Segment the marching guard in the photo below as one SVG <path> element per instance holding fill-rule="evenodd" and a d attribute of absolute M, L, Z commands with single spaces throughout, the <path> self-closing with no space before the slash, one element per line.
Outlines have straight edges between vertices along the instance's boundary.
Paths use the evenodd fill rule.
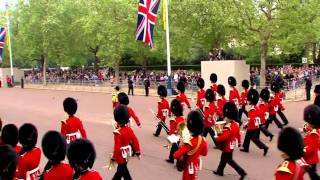
<path fill-rule="evenodd" d="M 217 87 L 217 97 L 216 95 L 217 99 L 217 113 L 219 117 L 219 121 L 223 120 L 223 108 L 225 104 L 227 101 L 225 97 L 225 92 L 226 94 L 225 87 L 223 85 L 219 84 Z"/>
<path fill-rule="evenodd" d="M 179 100 L 183 108 L 185 108 L 186 105 L 189 109 L 190 110 L 191 110 L 191 106 L 189 101 L 186 95 L 185 94 L 185 84 L 181 81 L 180 80 L 177 84 L 177 89 L 179 92 L 178 97 L 177 95 L 176 99 Z"/>
<path fill-rule="evenodd" d="M 242 114 L 244 113 L 248 118 L 248 111 L 247 113 L 245 106 L 246 108 L 247 102 L 247 97 L 249 86 L 249 82 L 248 80 L 244 80 L 242 81 L 242 85 L 243 91 L 241 92 L 240 101 L 239 117 L 240 121 L 242 118 Z"/>
<path fill-rule="evenodd" d="M 77 117 L 75 115 L 76 112 L 78 107 L 77 102 L 74 98 L 68 97 L 63 102 L 64 111 L 69 115 L 68 119 L 64 120 L 61 121 L 61 133 L 64 137 L 66 140 L 68 145 L 71 141 L 72 141 L 76 139 L 82 138 L 86 139 L 87 138 L 86 131 L 83 126 L 82 121 Z"/>
<path fill-rule="evenodd" d="M 122 92 L 118 94 L 118 98 L 119 104 L 121 104 L 127 106 L 128 111 L 129 115 L 129 121 L 127 125 L 129 126 L 127 127 L 132 127 L 133 123 L 132 125 L 131 119 L 133 119 L 135 122 L 137 126 L 141 128 L 141 124 L 139 119 L 134 110 L 129 105 L 129 98 L 127 94 L 123 92 Z"/>
<path fill-rule="evenodd" d="M 226 123 L 221 134 L 220 133 L 216 139 L 217 143 L 223 143 L 223 145 L 221 157 L 219 165 L 216 171 L 214 171 L 214 174 L 221 176 L 225 175 L 224 174 L 224 169 L 226 165 L 227 164 L 228 164 L 237 171 L 237 172 L 240 176 L 240 180 L 244 179 L 247 174 L 243 168 L 236 163 L 233 159 L 233 152 L 238 146 L 241 142 L 241 137 L 239 124 L 234 120 L 239 118 L 238 117 L 238 110 L 235 104 L 230 102 L 229 102 L 225 104 L 223 111 Z"/>
<path fill-rule="evenodd" d="M 18 146 L 19 136 L 18 129 L 16 125 L 12 124 L 8 124 L 4 126 L 2 131 L 1 134 L 1 140 L 0 144 L 7 144 L 14 148 L 18 154 L 21 150 L 22 148 L 19 144 Z"/>
<path fill-rule="evenodd" d="M 288 121 L 286 117 L 282 111 L 284 110 L 283 103 L 282 105 L 282 101 L 284 94 L 284 92 L 280 89 L 280 85 L 279 84 L 274 82 L 271 86 L 271 90 L 274 94 L 274 100 L 276 104 L 275 109 L 277 114 L 279 115 L 283 122 L 283 125 L 287 125 L 288 123 Z"/>
<path fill-rule="evenodd" d="M 228 83 L 231 89 L 229 95 L 229 102 L 231 102 L 235 103 L 235 104 L 238 108 L 240 104 L 239 105 L 240 101 L 240 97 L 238 89 L 236 87 L 237 83 L 236 79 L 232 76 L 231 76 L 229 77 L 228 78 Z"/>
<path fill-rule="evenodd" d="M 168 101 L 166 100 L 167 94 L 167 90 L 165 86 L 161 85 L 158 88 L 157 92 L 159 96 L 160 100 L 158 102 L 158 110 L 156 115 L 158 119 L 164 123 L 165 123 L 166 118 L 171 116 L 170 107 Z M 157 137 L 159 136 L 162 129 L 162 126 L 160 121 L 157 126 L 157 128 L 154 134 L 153 135 Z"/>
<path fill-rule="evenodd" d="M 191 111 L 188 115 L 187 120 L 187 127 L 191 135 L 191 139 L 183 144 L 174 154 L 174 158 L 178 160 L 179 159 L 183 157 L 185 158 L 183 162 L 182 163 L 184 164 L 183 175 L 182 180 L 194 180 L 198 179 L 198 173 L 200 169 L 201 171 L 201 161 L 200 156 L 206 156 L 208 152 L 208 148 L 205 139 L 202 135 L 204 128 L 203 118 L 201 114 L 199 112 L 195 111 Z"/>
<path fill-rule="evenodd" d="M 246 129 L 247 129 L 243 145 L 243 149 L 240 149 L 240 151 L 245 152 L 249 152 L 250 141 L 253 141 L 259 148 L 263 150 L 263 154 L 265 157 L 267 153 L 269 148 L 262 142 L 260 141 L 259 136 L 260 120 L 261 122 L 259 107 L 258 109 L 257 104 L 259 100 L 259 93 L 254 89 L 250 89 L 248 93 L 248 95 L 247 100 L 250 106 L 251 106 L 249 111 L 248 112 L 248 122 L 246 125 Z"/>
<path fill-rule="evenodd" d="M 1 158 L 0 165 L 0 179 L 7 180 L 13 180 L 16 172 L 16 168 L 18 160 L 18 156 L 16 152 L 11 146 L 6 144 L 2 144 L 1 146 L 0 144 L 0 160 Z"/>
<path fill-rule="evenodd" d="M 259 103 L 260 117 L 261 120 L 260 125 L 260 129 L 263 134 L 267 137 L 269 137 L 270 142 L 271 142 L 274 136 L 266 127 L 266 123 L 269 118 L 269 108 L 268 101 L 269 103 L 270 94 L 269 90 L 266 88 L 264 89 L 262 89 L 260 93 L 260 105 Z"/>
<path fill-rule="evenodd" d="M 113 111 L 115 108 L 116 107 L 119 105 L 118 96 L 119 92 L 120 94 L 120 88 L 117 84 L 117 86 L 115 86 L 114 91 L 112 95 L 112 103 Z"/>
<path fill-rule="evenodd" d="M 216 83 L 217 83 L 218 78 L 216 74 L 214 73 L 213 72 L 210 76 L 210 80 L 212 84 L 211 83 L 211 88 L 215 94 L 217 92 L 217 88 L 218 88 Z"/>
<path fill-rule="evenodd" d="M 197 85 L 199 89 L 197 92 L 197 100 L 196 105 L 199 110 L 203 111 L 204 106 L 206 102 L 205 95 L 206 91 L 205 93 L 204 87 L 205 83 L 203 79 L 202 78 L 198 78 L 197 83 Z"/>
<path fill-rule="evenodd" d="M 269 125 L 274 121 L 278 128 L 281 129 L 283 128 L 283 125 L 282 124 L 277 117 L 276 114 L 278 110 L 278 99 L 273 96 L 275 95 L 270 95 L 270 100 L 268 104 L 269 106 L 269 119 L 266 121 L 265 126 L 268 130 Z"/>
<path fill-rule="evenodd" d="M 217 108 L 214 102 L 215 98 L 214 93 L 212 90 L 213 89 L 207 89 L 205 95 L 205 96 L 207 103 L 205 107 L 204 108 L 204 129 L 203 136 L 206 137 L 208 133 L 209 133 L 215 145 L 217 145 L 216 142 L 215 138 L 216 134 L 212 128 L 215 124 L 217 120 Z"/>

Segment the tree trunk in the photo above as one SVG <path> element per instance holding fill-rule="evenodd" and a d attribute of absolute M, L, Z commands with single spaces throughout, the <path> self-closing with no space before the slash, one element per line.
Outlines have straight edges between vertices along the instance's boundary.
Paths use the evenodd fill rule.
<path fill-rule="evenodd" d="M 261 58 L 260 61 L 261 65 L 260 66 L 260 86 L 264 87 L 265 85 L 266 87 L 266 63 L 268 48 L 268 41 L 266 40 L 262 40 L 261 45 L 260 54 L 261 52 L 260 57 Z"/>
<path fill-rule="evenodd" d="M 317 44 L 316 43 L 312 43 L 312 55 L 313 63 L 316 63 L 317 58 L 316 54 L 317 48 Z"/>
<path fill-rule="evenodd" d="M 118 84 L 119 84 L 119 59 L 116 59 L 115 62 L 115 68 L 114 66 L 115 74 L 115 83 Z"/>
<path fill-rule="evenodd" d="M 43 73 L 43 85 L 46 86 L 47 85 L 46 78 L 46 68 L 48 59 L 48 55 L 49 54 L 45 53 L 42 55 L 43 61 L 43 67 L 42 71 L 43 69 L 42 75 Z"/>
<path fill-rule="evenodd" d="M 148 62 L 148 58 L 146 57 L 144 57 L 143 62 L 143 67 L 146 71 L 147 70 Z"/>

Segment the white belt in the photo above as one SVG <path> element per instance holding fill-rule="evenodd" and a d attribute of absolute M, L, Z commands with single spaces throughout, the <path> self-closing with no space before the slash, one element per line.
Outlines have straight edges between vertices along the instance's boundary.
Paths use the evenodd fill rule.
<path fill-rule="evenodd" d="M 38 167 L 34 169 L 26 172 L 26 180 L 36 180 L 40 174 L 40 172 L 39 167 Z"/>
<path fill-rule="evenodd" d="M 81 137 L 81 135 L 79 131 L 76 131 L 78 132 L 66 134 L 67 138 L 67 140 L 66 138 L 68 145 L 70 143 L 72 139 L 70 138 L 76 137 L 76 139 L 80 139 Z"/>
<path fill-rule="evenodd" d="M 132 149 L 130 145 L 126 145 L 128 146 L 124 146 L 119 149 L 121 149 L 122 157 L 128 161 L 128 158 L 132 156 Z"/>

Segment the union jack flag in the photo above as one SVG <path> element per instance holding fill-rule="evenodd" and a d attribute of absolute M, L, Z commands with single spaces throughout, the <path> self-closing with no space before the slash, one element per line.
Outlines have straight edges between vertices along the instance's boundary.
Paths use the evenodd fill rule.
<path fill-rule="evenodd" d="M 143 42 L 151 48 L 154 48 L 153 39 L 153 32 L 156 20 L 157 12 L 159 7 L 160 1 L 161 0 L 139 0 L 139 4 L 138 19 L 136 35 L 136 40 L 142 41 Z"/>
<path fill-rule="evenodd" d="M 6 28 L 0 27 L 0 63 L 2 63 L 2 52 L 4 47 L 5 39 L 6 32 Z"/>

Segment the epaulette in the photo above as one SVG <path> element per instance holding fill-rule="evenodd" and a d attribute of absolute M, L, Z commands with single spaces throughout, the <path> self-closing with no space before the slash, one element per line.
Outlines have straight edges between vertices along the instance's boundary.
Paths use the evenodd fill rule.
<path fill-rule="evenodd" d="M 314 134 L 319 136 L 317 129 L 313 129 L 310 133 L 310 134 Z"/>
<path fill-rule="evenodd" d="M 115 134 L 119 134 L 120 136 L 120 128 L 118 128 L 114 130 L 113 133 Z"/>
<path fill-rule="evenodd" d="M 288 161 L 284 161 L 281 166 L 276 170 L 278 171 L 285 172 L 291 174 L 293 174 L 288 167 L 289 166 L 289 162 Z"/>

